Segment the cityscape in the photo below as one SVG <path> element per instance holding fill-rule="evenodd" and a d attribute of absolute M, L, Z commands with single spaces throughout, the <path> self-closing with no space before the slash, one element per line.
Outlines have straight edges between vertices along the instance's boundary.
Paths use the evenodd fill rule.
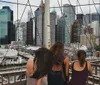
<path fill-rule="evenodd" d="M 58 6 L 52 6 L 51 8 L 51 5 L 48 0 L 43 0 L 39 1 L 39 5 L 38 6 L 33 4 L 30 4 L 31 0 L 26 1 L 29 2 L 26 4 L 18 2 L 12 2 L 12 0 L 1 0 L 0 2 L 1 6 L 3 4 L 0 9 L 0 85 L 27 85 L 26 82 L 27 77 L 26 74 L 26 64 L 28 59 L 34 57 L 34 53 L 38 48 L 43 47 L 49 48 L 51 46 L 56 42 L 59 41 L 63 43 L 64 43 L 64 52 L 70 56 L 70 60 L 72 61 L 76 60 L 74 56 L 77 50 L 80 49 L 85 50 L 87 54 L 87 60 L 90 60 L 92 63 L 93 71 L 93 75 L 89 76 L 87 83 L 87 85 L 100 85 L 100 34 L 100 2 L 96 2 L 93 0 L 88 0 L 88 3 L 84 4 L 80 4 L 80 0 L 76 0 L 77 4 L 71 4 L 73 3 L 69 0 L 65 3 L 62 3 L 63 0 L 57 2 Z M 18 11 L 22 9 L 18 6 L 20 5 L 24 5 L 25 9 L 23 10 L 20 18 L 17 17 L 19 16 Z M 11 6 L 7 5 L 9 3 L 17 6 L 17 12 L 15 16 L 15 10 L 13 10 Z M 25 12 L 26 14 L 27 20 L 24 21 L 23 17 Z M 82 7 L 86 7 L 85 6 L 87 7 L 86 12 L 83 11 Z M 28 5 L 29 9 L 26 13 L 25 10 Z M 33 5 L 36 9 L 33 10 Z M 93 8 L 94 6 L 93 10 L 95 10 L 96 11 L 92 11 L 92 6 Z M 60 11 L 57 10 L 59 9 Z M 16 21 L 15 19 L 16 16 Z"/>

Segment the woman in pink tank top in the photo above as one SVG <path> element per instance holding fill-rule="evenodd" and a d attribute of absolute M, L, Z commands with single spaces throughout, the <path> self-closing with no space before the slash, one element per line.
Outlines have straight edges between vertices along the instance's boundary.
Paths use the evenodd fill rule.
<path fill-rule="evenodd" d="M 52 69 L 52 67 L 54 63 L 54 57 L 52 53 L 52 51 L 51 53 L 48 49 L 44 48 L 39 48 L 35 53 L 35 58 L 33 59 L 29 59 L 26 66 L 27 80 L 27 85 L 40 85 L 44 82 L 41 83 L 41 80 L 42 82 L 44 77 L 45 79 L 45 77 Z"/>

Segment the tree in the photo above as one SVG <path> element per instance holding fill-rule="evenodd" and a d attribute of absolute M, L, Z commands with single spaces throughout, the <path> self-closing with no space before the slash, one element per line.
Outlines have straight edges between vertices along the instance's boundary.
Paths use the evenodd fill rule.
<path fill-rule="evenodd" d="M 100 46 L 95 46 L 95 50 L 98 51 L 100 51 Z"/>

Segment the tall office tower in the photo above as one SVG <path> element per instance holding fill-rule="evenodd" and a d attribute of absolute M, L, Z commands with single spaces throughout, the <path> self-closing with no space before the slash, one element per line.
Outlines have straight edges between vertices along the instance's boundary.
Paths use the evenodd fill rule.
<path fill-rule="evenodd" d="M 28 18 L 27 16 L 28 19 L 26 20 L 30 21 L 30 20 L 33 16 L 31 11 L 29 9 L 28 14 Z"/>
<path fill-rule="evenodd" d="M 98 37 L 100 36 L 100 31 L 99 30 L 100 26 L 99 25 L 99 21 L 93 21 L 91 24 L 91 28 L 93 28 L 93 34 Z"/>
<path fill-rule="evenodd" d="M 81 14 L 77 14 L 77 20 L 79 20 L 80 24 L 83 24 L 83 16 L 85 15 Z"/>
<path fill-rule="evenodd" d="M 70 36 L 71 34 L 71 43 L 80 43 L 80 39 L 81 31 L 81 25 L 78 20 L 75 20 L 71 27 L 71 31 Z"/>
<path fill-rule="evenodd" d="M 3 6 L 1 10 L 0 8 L 0 44 L 10 44 L 12 40 L 13 42 L 15 39 L 15 26 L 13 24 L 13 11 L 7 6 Z"/>
<path fill-rule="evenodd" d="M 65 17 L 63 16 L 58 19 L 57 20 L 56 35 L 56 41 L 61 41 L 59 42 L 65 43 L 65 25 L 66 21 L 65 23 Z"/>
<path fill-rule="evenodd" d="M 38 6 L 40 7 L 35 10 L 35 45 L 40 46 L 42 46 L 44 42 L 42 41 L 44 40 L 43 37 L 43 33 L 44 29 L 43 31 L 44 25 L 44 5 L 42 1 L 41 4 L 42 5 Z"/>
<path fill-rule="evenodd" d="M 63 17 L 64 15 L 66 23 L 65 26 L 65 45 L 69 46 L 70 44 L 70 29 L 71 23 L 72 25 L 75 19 L 75 6 L 67 4 L 66 4 L 64 5 L 63 6 L 63 14 L 64 12 Z"/>
<path fill-rule="evenodd" d="M 92 22 L 92 14 L 87 14 L 83 16 L 83 23 L 86 27 L 87 26 Z"/>
<path fill-rule="evenodd" d="M 51 42 L 51 44 L 54 44 L 55 42 L 55 34 L 56 30 L 55 32 L 57 21 L 57 15 L 55 10 L 53 10 L 50 14 L 50 28 L 51 26 L 50 30 Z"/>
<path fill-rule="evenodd" d="M 33 41 L 33 19 L 29 19 L 31 20 L 27 22 L 27 35 L 26 44 L 29 45 L 33 45 L 34 44 Z"/>

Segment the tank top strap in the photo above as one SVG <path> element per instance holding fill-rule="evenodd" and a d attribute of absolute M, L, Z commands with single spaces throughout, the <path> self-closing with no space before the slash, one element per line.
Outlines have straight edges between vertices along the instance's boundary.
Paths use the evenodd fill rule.
<path fill-rule="evenodd" d="M 73 62 L 71 67 L 73 71 L 74 67 L 74 63 L 76 62 Z"/>
<path fill-rule="evenodd" d="M 88 64 L 86 60 L 86 64 L 85 69 L 89 70 L 88 69 Z"/>

